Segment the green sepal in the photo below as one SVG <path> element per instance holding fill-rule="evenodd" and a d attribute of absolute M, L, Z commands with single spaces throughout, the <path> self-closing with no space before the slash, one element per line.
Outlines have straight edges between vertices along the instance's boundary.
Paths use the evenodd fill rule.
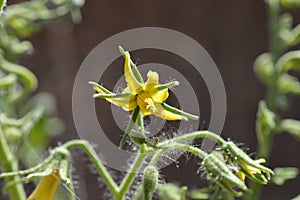
<path fill-rule="evenodd" d="M 198 116 L 185 112 L 169 105 L 165 103 L 160 104 L 164 107 L 164 109 L 175 114 L 182 116 L 182 119 L 186 121 L 188 121 L 188 119 L 194 120 L 198 120 L 199 118 Z"/>
<path fill-rule="evenodd" d="M 95 94 L 94 93 L 93 98 L 120 98 L 127 97 L 131 95 L 130 93 L 121 93 L 115 94 L 117 93 L 113 93 L 111 94 Z"/>
<path fill-rule="evenodd" d="M 91 81 L 90 81 L 87 83 L 91 85 L 96 88 L 97 88 L 103 92 L 103 93 L 107 94 L 111 94 L 113 92 L 111 92 L 102 86 L 95 82 Z"/>
<path fill-rule="evenodd" d="M 131 59 L 130 60 L 130 66 L 133 74 L 136 79 L 139 83 L 144 84 L 143 78 L 142 77 L 140 73 L 137 68 L 137 66 L 133 63 Z M 122 56 L 125 58 L 126 51 L 120 46 L 119 45 L 119 50 Z"/>
<path fill-rule="evenodd" d="M 0 0 L 0 18 L 3 12 L 3 10 L 6 5 L 6 0 Z"/>
<path fill-rule="evenodd" d="M 180 85 L 179 84 L 179 82 L 177 81 L 173 81 L 165 84 L 161 84 L 156 87 L 157 90 L 161 90 L 168 89 L 172 87 Z"/>

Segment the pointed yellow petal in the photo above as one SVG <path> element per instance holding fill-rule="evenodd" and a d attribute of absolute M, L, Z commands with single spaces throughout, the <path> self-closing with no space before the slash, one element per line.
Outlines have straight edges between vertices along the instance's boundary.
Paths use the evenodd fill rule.
<path fill-rule="evenodd" d="M 147 116 L 153 113 L 150 112 L 150 110 L 144 108 L 146 107 L 140 107 L 140 110 L 143 115 L 143 116 Z"/>
<path fill-rule="evenodd" d="M 119 106 L 123 108 L 124 110 L 129 111 L 133 110 L 137 105 L 135 100 L 135 96 L 133 95 L 129 95 L 131 96 L 128 96 L 120 98 L 105 98 L 107 101 L 117 106 Z M 95 90 L 100 94 L 105 94 L 110 93 L 108 94 L 113 94 L 113 93 L 105 89 L 105 91 L 104 91 L 98 87 L 94 87 L 94 91 Z M 124 91 L 126 88 L 123 90 Z"/>
<path fill-rule="evenodd" d="M 148 79 L 145 84 L 145 91 L 150 91 L 152 90 L 158 85 L 159 81 L 159 76 L 157 72 L 149 71 L 147 74 Z"/>
<path fill-rule="evenodd" d="M 162 105 L 158 104 L 155 105 L 156 109 L 151 113 L 161 118 L 168 120 L 181 120 L 182 118 L 181 116 L 170 112 L 164 109 Z"/>
<path fill-rule="evenodd" d="M 153 91 L 149 92 L 149 96 L 151 97 L 154 102 L 159 104 L 165 101 L 168 97 L 169 96 L 168 89 L 160 90 L 158 90 L 154 89 Z"/>
<path fill-rule="evenodd" d="M 134 95 L 141 91 L 143 89 L 143 85 L 137 81 L 132 72 L 130 65 L 131 59 L 130 60 L 130 55 L 127 51 L 125 57 L 124 71 L 125 79 L 128 85 L 131 94 L 132 93 Z"/>
<path fill-rule="evenodd" d="M 120 98 L 106 98 L 107 101 L 117 106 L 119 106 L 123 108 L 124 110 L 129 111 L 133 110 L 137 105 L 135 100 L 135 96 L 133 95 L 129 96 Z"/>
<path fill-rule="evenodd" d="M 59 171 L 54 172 L 54 173 L 47 176 L 43 177 L 38 185 L 34 191 L 28 198 L 27 200 L 53 200 L 55 193 L 60 182 L 60 178 L 58 172 Z"/>

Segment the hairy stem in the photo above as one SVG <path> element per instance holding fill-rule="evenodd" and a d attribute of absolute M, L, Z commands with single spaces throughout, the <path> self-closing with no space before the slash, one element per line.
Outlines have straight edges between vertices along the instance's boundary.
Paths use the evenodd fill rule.
<path fill-rule="evenodd" d="M 86 141 L 80 140 L 73 140 L 64 144 L 62 147 L 64 147 L 70 150 L 71 148 L 78 147 L 82 148 L 87 154 L 95 166 L 98 172 L 101 176 L 104 182 L 110 190 L 115 198 L 118 196 L 119 189 L 117 185 L 108 172 L 105 167 L 102 163 L 97 154 L 94 150 L 92 146 Z"/>
<path fill-rule="evenodd" d="M 126 175 L 122 181 L 119 192 L 118 197 L 116 200 L 124 200 L 125 198 L 126 193 L 130 187 L 136 175 L 136 174 L 142 165 L 145 159 L 149 154 L 145 153 L 145 145 L 141 145 L 140 151 L 137 156 L 130 170 Z"/>
<path fill-rule="evenodd" d="M 3 172 L 13 172 L 18 171 L 18 161 L 13 154 L 10 149 L 3 131 L 2 127 L 0 127 L 0 162 Z M 9 187 L 9 194 L 11 199 L 14 200 L 22 200 L 26 199 L 26 195 L 22 184 L 14 184 Z M 12 177 L 7 177 L 6 180 L 7 183 L 12 181 L 15 182 L 19 180 L 19 176 L 10 176 Z"/>
<path fill-rule="evenodd" d="M 162 142 L 157 145 L 157 147 L 162 147 L 168 144 L 182 142 L 193 140 L 199 138 L 209 138 L 214 140 L 220 145 L 224 143 L 225 142 L 220 136 L 209 131 L 198 131 L 190 133 L 180 136 L 176 137 L 166 141 Z"/>

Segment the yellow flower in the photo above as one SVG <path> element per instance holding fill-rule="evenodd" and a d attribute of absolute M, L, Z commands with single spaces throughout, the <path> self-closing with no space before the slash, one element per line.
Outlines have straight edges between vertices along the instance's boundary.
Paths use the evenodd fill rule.
<path fill-rule="evenodd" d="M 53 200 L 55 193 L 59 184 L 61 180 L 58 170 L 54 170 L 51 174 L 48 175 L 43 177 L 38 185 L 31 195 L 29 196 L 27 200 Z"/>
<path fill-rule="evenodd" d="M 262 184 L 266 184 L 269 180 L 268 181 L 269 177 L 267 176 L 266 178 L 263 173 L 267 172 L 263 169 L 261 169 L 253 165 L 247 164 L 247 163 L 240 160 L 239 163 L 241 169 L 240 169 L 239 173 L 239 177 L 243 180 L 245 180 L 246 175 L 247 176 L 253 180 L 258 182 Z M 253 161 L 255 164 L 256 165 L 260 166 L 262 164 L 266 162 L 265 159 L 261 158 Z"/>
<path fill-rule="evenodd" d="M 98 84 L 93 82 L 88 82 L 94 86 L 94 89 L 99 93 L 94 95 L 95 98 L 104 98 L 108 101 L 117 106 L 121 107 L 127 111 L 131 111 L 138 107 L 141 113 L 145 116 L 152 114 L 164 119 L 169 120 L 188 120 L 188 118 L 193 119 L 198 119 L 198 117 L 184 112 L 170 106 L 163 102 L 169 97 L 168 88 L 180 84 L 177 81 L 169 83 L 170 84 L 159 85 L 159 77 L 157 72 L 149 71 L 147 74 L 148 80 L 144 83 L 139 74 L 136 68 L 132 69 L 132 62 L 130 58 L 130 54 L 128 52 L 124 52 L 125 62 L 124 67 L 124 71 L 125 79 L 127 83 L 127 87 L 119 94 L 111 92 Z M 140 80 L 137 79 L 139 76 Z"/>

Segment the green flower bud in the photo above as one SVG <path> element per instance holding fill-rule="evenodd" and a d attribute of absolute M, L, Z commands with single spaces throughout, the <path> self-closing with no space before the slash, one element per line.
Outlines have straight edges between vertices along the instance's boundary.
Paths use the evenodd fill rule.
<path fill-rule="evenodd" d="M 248 191 L 247 187 L 244 182 L 235 175 L 234 174 L 227 166 L 223 161 L 213 154 L 210 154 L 204 158 L 202 162 L 202 166 L 203 166 L 208 176 L 208 179 L 212 180 L 218 184 L 220 186 L 226 191 L 236 196 L 241 196 L 243 192 L 239 192 L 234 189 L 234 188 L 238 188 L 245 191 Z"/>
<path fill-rule="evenodd" d="M 159 174 L 157 169 L 153 166 L 147 166 L 144 171 L 143 180 L 142 179 L 143 189 L 144 199 L 147 200 L 151 200 L 152 198 L 153 193 L 156 188 L 158 180 L 158 174 Z"/>
<path fill-rule="evenodd" d="M 159 185 L 158 190 L 158 195 L 160 200 L 185 200 L 186 198 L 186 192 L 187 188 L 188 187 L 184 186 L 180 188 L 177 186 L 171 183 L 169 183 L 165 184 Z"/>
<path fill-rule="evenodd" d="M 228 158 L 232 163 L 237 163 L 240 169 L 240 170 L 244 175 L 240 176 L 243 181 L 245 175 L 249 178 L 254 181 L 260 184 L 264 184 L 268 183 L 268 182 L 273 174 L 274 174 L 272 170 L 260 164 L 265 162 L 265 160 L 263 159 L 254 160 L 249 156 L 242 150 L 236 146 L 233 142 L 229 141 L 230 142 L 227 142 L 222 145 L 222 149 Z"/>

